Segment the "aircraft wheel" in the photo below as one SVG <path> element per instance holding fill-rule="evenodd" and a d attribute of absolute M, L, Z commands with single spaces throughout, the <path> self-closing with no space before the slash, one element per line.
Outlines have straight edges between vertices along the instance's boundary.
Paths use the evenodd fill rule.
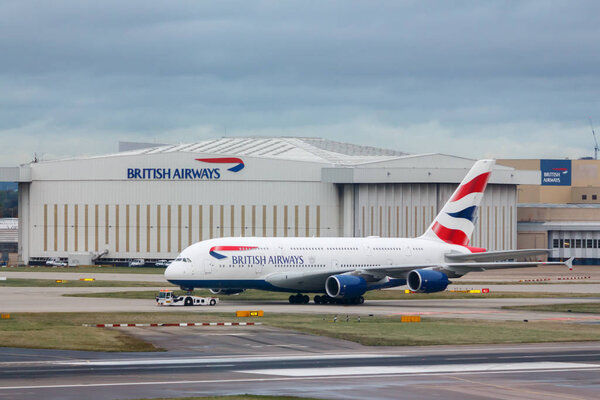
<path fill-rule="evenodd" d="M 310 297 L 307 295 L 303 295 L 302 298 L 302 303 L 304 304 L 308 304 L 310 301 Z"/>
<path fill-rule="evenodd" d="M 216 303 L 215 299 L 211 299 L 209 305 L 212 306 L 216 305 Z"/>
<path fill-rule="evenodd" d="M 364 304 L 365 299 L 364 298 L 363 296 L 359 296 L 358 299 L 358 303 L 356 304 Z"/>
<path fill-rule="evenodd" d="M 314 298 L 314 303 L 317 304 L 321 304 L 321 296 L 319 295 L 315 295 Z"/>
<path fill-rule="evenodd" d="M 289 298 L 289 303 L 292 304 L 296 304 L 296 296 L 294 295 L 290 295 Z"/>

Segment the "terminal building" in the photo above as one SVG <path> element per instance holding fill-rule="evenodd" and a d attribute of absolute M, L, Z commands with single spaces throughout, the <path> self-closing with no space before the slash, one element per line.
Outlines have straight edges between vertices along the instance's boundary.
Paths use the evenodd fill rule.
<path fill-rule="evenodd" d="M 518 248 L 547 248 L 552 250 L 548 260 L 557 261 L 575 257 L 575 264 L 600 265 L 600 161 L 588 159 L 574 160 L 565 159 L 559 160 L 522 159 L 524 160 L 498 160 L 499 164 L 510 166 L 518 170 L 539 171 L 539 180 L 533 184 L 518 185 L 518 206 L 517 210 Z"/>
<path fill-rule="evenodd" d="M 40 264 L 51 258 L 79 258 L 81 263 L 123 264 L 132 259 L 143 259 L 150 264 L 156 260 L 174 258 L 183 248 L 197 241 L 224 236 L 292 237 L 305 236 L 348 236 L 414 237 L 423 233 L 475 161 L 445 154 L 412 154 L 315 138 L 250 137 L 246 138 L 223 138 L 179 145 L 123 144 L 119 153 L 98 156 L 34 162 L 17 167 L 0 168 L 0 181 L 15 181 L 19 183 L 19 257 L 23 264 Z M 496 164 L 479 215 L 471 245 L 493 250 L 517 248 L 517 185 L 536 185 L 540 179 L 540 170 L 532 171 Z"/>

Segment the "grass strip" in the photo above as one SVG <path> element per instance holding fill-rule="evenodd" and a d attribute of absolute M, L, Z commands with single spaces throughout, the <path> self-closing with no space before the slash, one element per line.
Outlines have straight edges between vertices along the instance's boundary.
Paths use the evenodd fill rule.
<path fill-rule="evenodd" d="M 476 293 L 472 294 L 468 293 L 441 292 L 435 293 L 413 293 L 407 294 L 402 290 L 377 290 L 368 292 L 364 296 L 366 300 L 420 300 L 459 299 L 484 299 L 489 298 L 493 299 L 514 298 L 561 298 L 600 297 L 599 293 L 558 293 L 514 292 L 508 292 Z M 215 295 L 206 290 L 197 289 L 193 293 L 198 296 L 217 296 L 223 301 L 262 301 L 275 300 L 288 301 L 289 293 L 270 292 L 257 290 L 247 290 L 237 295 Z M 125 291 L 123 292 L 106 292 L 74 294 L 66 294 L 62 296 L 71 297 L 91 297 L 112 298 L 135 299 L 152 299 L 156 296 L 157 292 L 153 291 Z M 175 291 L 175 294 L 179 295 L 186 294 L 183 291 Z"/>
<path fill-rule="evenodd" d="M 0 287 L 163 287 L 175 287 L 168 283 L 156 282 L 122 281 L 114 281 L 98 280 L 92 281 L 70 280 L 66 280 L 66 282 L 56 282 L 56 280 L 46 279 L 16 279 L 10 278 L 5 281 L 0 281 Z"/>
<path fill-rule="evenodd" d="M 568 303 L 566 304 L 557 304 L 537 305 L 515 306 L 507 306 L 501 307 L 504 309 L 525 310 L 534 311 L 561 312 L 588 313 L 600 314 L 600 303 Z"/>
<path fill-rule="evenodd" d="M 164 274 L 165 268 L 151 267 L 119 267 L 107 265 L 95 265 L 93 266 L 61 267 L 39 266 L 25 266 L 0 268 L 0 274 L 2 271 L 13 272 L 57 272 L 74 273 L 72 272 L 81 273 L 115 273 L 138 274 Z"/>
<path fill-rule="evenodd" d="M 399 316 L 374 316 L 362 315 L 359 323 L 357 315 L 346 317 L 339 313 L 336 323 L 332 314 L 269 314 L 261 318 L 236 318 L 233 313 L 213 313 L 161 312 L 157 313 L 15 313 L 8 319 L 0 320 L 0 346 L 34 348 L 100 351 L 161 351 L 155 346 L 127 333 L 127 329 L 84 327 L 81 324 L 119 323 L 167 323 L 190 322 L 260 322 L 273 327 L 357 342 L 369 346 L 454 345 L 458 344 L 527 343 L 573 341 L 600 341 L 600 329 L 592 325 L 540 321 L 530 322 L 424 318 L 421 323 L 402 323 Z M 180 330 L 207 329 L 203 327 L 183 327 L 179 328 L 155 328 Z M 235 329 L 253 329 L 257 328 L 222 327 L 224 331 Z"/>

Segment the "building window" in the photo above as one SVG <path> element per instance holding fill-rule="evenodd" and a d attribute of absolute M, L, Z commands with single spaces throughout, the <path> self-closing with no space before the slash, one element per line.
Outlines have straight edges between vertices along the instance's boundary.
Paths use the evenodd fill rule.
<path fill-rule="evenodd" d="M 587 242 L 586 244 L 586 248 L 593 248 L 593 240 L 591 239 L 587 239 L 586 242 Z"/>
<path fill-rule="evenodd" d="M 582 200 L 587 200 L 587 196 L 588 195 L 584 194 L 581 196 Z"/>
<path fill-rule="evenodd" d="M 551 247 L 556 248 L 560 247 L 559 246 L 559 240 L 557 239 L 553 239 L 553 246 Z"/>
<path fill-rule="evenodd" d="M 569 239 L 565 239 L 564 242 L 564 248 L 569 248 L 571 247 L 570 242 L 570 240 Z"/>
<path fill-rule="evenodd" d="M 575 248 L 582 248 L 582 240 L 580 239 L 575 239 Z"/>
<path fill-rule="evenodd" d="M 592 195 L 592 200 L 597 200 L 597 195 L 595 194 Z"/>
<path fill-rule="evenodd" d="M 563 248 L 565 247 L 564 245 L 564 241 L 565 240 L 561 239 L 559 241 L 559 248 Z"/>

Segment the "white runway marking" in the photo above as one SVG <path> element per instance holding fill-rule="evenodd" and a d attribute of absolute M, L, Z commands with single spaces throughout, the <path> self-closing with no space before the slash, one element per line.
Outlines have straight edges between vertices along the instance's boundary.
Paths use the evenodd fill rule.
<path fill-rule="evenodd" d="M 402 357 L 397 355 L 375 354 L 326 354 L 324 355 L 308 355 L 286 356 L 248 357 L 201 358 L 168 358 L 146 359 L 122 360 L 85 360 L 63 361 L 52 361 L 47 364 L 61 365 L 84 366 L 125 366 L 181 364 L 209 364 L 238 362 L 277 361 L 283 360 L 290 361 L 315 360 L 332 360 L 362 358 L 379 358 Z"/>
<path fill-rule="evenodd" d="M 600 365 L 573 363 L 549 362 L 530 362 L 528 363 L 492 363 L 470 364 L 435 365 L 417 366 L 376 366 L 354 367 L 312 368 L 270 369 L 236 371 L 246 373 L 294 377 L 310 377 L 348 375 L 374 375 L 397 374 L 443 373 L 512 371 L 535 370 L 574 369 L 593 368 Z"/>
<path fill-rule="evenodd" d="M 134 382 L 113 382 L 101 383 L 69 384 L 37 385 L 0 387 L 0 391 L 5 390 L 9 390 L 67 388 L 96 387 L 147 386 L 161 386 L 194 384 L 237 383 L 281 382 L 315 380 L 333 380 L 356 379 L 355 375 L 347 375 L 345 376 L 286 377 L 256 378 L 230 379 L 193 380 L 171 381 L 160 381 L 140 382 L 139 380 Z M 562 369 L 543 369 L 521 370 L 520 373 L 532 373 L 546 371 L 560 372 L 585 369 L 593 371 L 600 370 L 600 365 L 593 365 L 575 364 L 579 367 Z M 366 375 L 366 377 L 375 377 L 380 376 L 388 378 L 411 376 L 449 375 L 449 372 L 429 372 L 427 373 L 410 373 L 383 375 L 382 374 L 372 375 Z M 496 370 L 492 371 L 482 371 L 460 372 L 451 373 L 453 375 L 495 374 L 502 374 L 511 373 L 515 371 L 507 371 Z"/>

